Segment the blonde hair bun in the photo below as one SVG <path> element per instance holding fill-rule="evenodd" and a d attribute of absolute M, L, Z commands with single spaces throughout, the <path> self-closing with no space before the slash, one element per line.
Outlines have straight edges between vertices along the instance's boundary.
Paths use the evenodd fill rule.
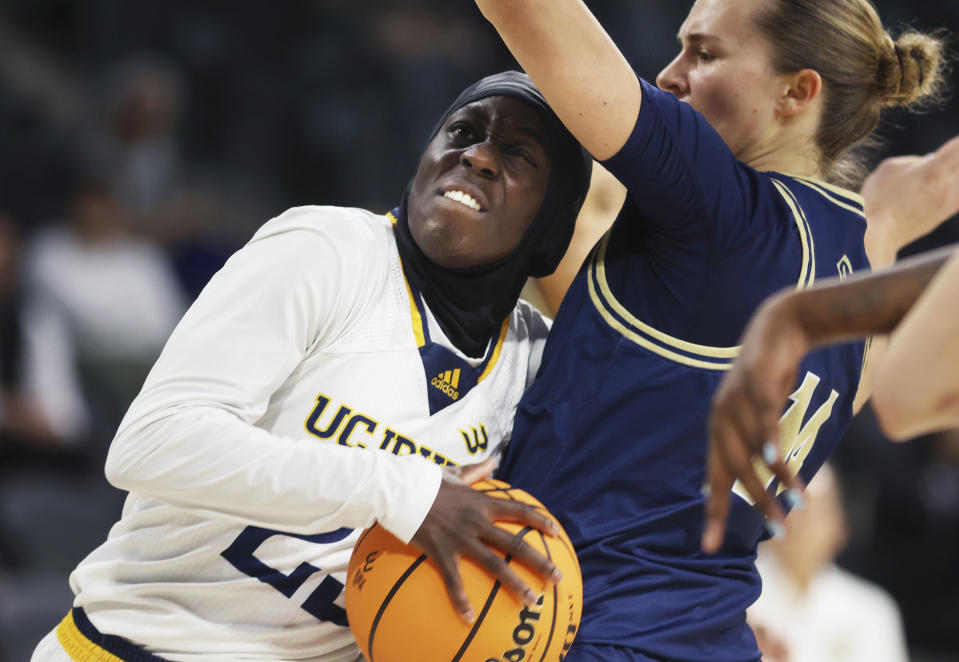
<path fill-rule="evenodd" d="M 885 107 L 900 106 L 909 106 L 938 98 L 943 82 L 942 70 L 944 66 L 944 46 L 942 40 L 935 36 L 915 31 L 906 31 L 895 41 L 887 35 L 887 44 L 880 54 L 877 76 L 877 85 L 880 97 L 880 104 Z"/>

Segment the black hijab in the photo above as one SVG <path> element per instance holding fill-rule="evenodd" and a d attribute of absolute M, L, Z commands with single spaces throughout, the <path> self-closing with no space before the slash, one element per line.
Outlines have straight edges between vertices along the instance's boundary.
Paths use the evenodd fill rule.
<path fill-rule="evenodd" d="M 442 268 L 427 258 L 413 238 L 408 225 L 407 208 L 412 179 L 402 198 L 396 224 L 396 239 L 406 277 L 420 292 L 450 341 L 468 356 L 482 356 L 490 340 L 497 336 L 502 322 L 514 308 L 527 278 L 552 274 L 568 248 L 577 215 L 588 191 L 592 162 L 591 158 L 560 122 L 527 75 L 516 71 L 508 71 L 483 78 L 463 91 L 439 120 L 426 144 L 432 141 L 452 113 L 465 105 L 490 96 L 507 96 L 522 101 L 534 109 L 544 124 L 551 148 L 551 170 L 543 203 L 527 231 L 513 251 L 495 263 L 462 269 Z"/>

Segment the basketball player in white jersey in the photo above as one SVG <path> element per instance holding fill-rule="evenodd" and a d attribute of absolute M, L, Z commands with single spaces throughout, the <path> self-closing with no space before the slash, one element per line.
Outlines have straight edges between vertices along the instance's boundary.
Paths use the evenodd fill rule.
<path fill-rule="evenodd" d="M 35 649 L 34 662 L 81 660 L 203 662 L 246 660 L 340 661 L 360 658 L 345 620 L 343 588 L 347 563 L 359 530 L 377 521 L 402 540 L 411 541 L 439 562 L 455 606 L 469 619 L 471 610 L 454 567 L 461 554 L 486 562 L 505 586 L 531 603 L 536 597 L 490 548 L 503 549 L 548 577 L 557 573 L 549 561 L 490 524 L 495 517 L 549 530 L 549 520 L 524 506 L 476 493 L 440 467 L 483 462 L 509 434 L 517 401 L 535 373 L 549 323 L 517 297 L 527 277 L 549 274 L 563 256 L 588 185 L 590 160 L 561 126 L 525 74 L 509 72 L 489 77 L 466 89 L 441 119 L 399 206 L 388 215 L 337 207 L 296 207 L 265 224 L 211 281 L 173 333 L 112 443 L 105 471 L 110 482 L 130 493 L 121 516 L 104 543 L 82 561 L 69 580 L 77 598 L 67 616 Z"/>

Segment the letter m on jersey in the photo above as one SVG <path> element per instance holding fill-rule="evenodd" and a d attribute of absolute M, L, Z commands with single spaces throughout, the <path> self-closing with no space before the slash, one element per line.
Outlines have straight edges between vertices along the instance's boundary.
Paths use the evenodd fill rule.
<path fill-rule="evenodd" d="M 839 394 L 835 389 L 831 390 L 828 399 L 807 419 L 807 413 L 810 408 L 814 394 L 821 380 L 817 375 L 807 371 L 800 387 L 789 396 L 792 403 L 780 419 L 780 440 L 785 452 L 786 465 L 793 476 L 798 473 L 815 442 L 821 428 L 828 419 Z M 754 463 L 754 468 L 759 478 L 767 488 L 775 476 L 761 460 L 757 459 Z M 732 489 L 752 506 L 754 502 L 741 483 L 737 481 Z M 780 484 L 777 494 L 784 489 Z"/>

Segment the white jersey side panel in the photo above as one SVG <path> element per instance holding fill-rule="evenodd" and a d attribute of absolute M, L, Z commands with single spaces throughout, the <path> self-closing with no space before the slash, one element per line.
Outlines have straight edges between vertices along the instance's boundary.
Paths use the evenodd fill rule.
<path fill-rule="evenodd" d="M 440 465 L 484 460 L 509 434 L 516 406 L 541 354 L 548 323 L 523 302 L 516 308 L 480 382 L 431 416 L 427 393 L 438 376 L 426 374 L 417 341 L 414 300 L 404 278 L 388 219 L 362 210 L 314 207 L 294 209 L 266 224 L 214 278 L 179 325 L 121 425 L 108 459 L 107 473 L 112 483 L 130 491 L 122 516 L 104 544 L 90 554 L 70 577 L 77 602 L 100 632 L 122 636 L 160 656 L 178 662 L 229 660 L 354 660 L 360 656 L 344 620 L 343 583 L 351 549 L 361 529 L 377 521 L 405 541 L 413 535 L 431 505 L 440 482 Z M 433 332 L 433 342 L 449 348 L 449 341 Z"/>

